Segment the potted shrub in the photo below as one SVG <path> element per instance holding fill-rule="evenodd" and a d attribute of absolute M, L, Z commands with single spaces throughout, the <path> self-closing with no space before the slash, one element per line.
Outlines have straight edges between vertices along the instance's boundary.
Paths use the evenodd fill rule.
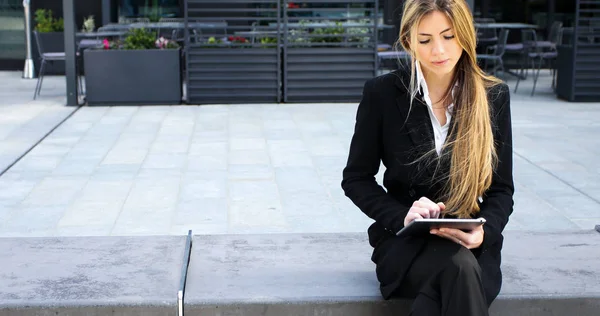
<path fill-rule="evenodd" d="M 181 78 L 181 55 L 179 46 L 174 42 L 157 36 L 154 32 L 144 29 L 134 29 L 129 32 L 123 41 L 114 41 L 104 40 L 104 45 L 98 49 L 87 49 L 84 53 L 84 65 L 86 76 L 86 98 L 89 105 L 98 104 L 105 105 L 134 104 L 138 105 L 153 104 L 181 104 L 182 91 Z"/>
<path fill-rule="evenodd" d="M 232 35 L 219 38 L 214 37 L 200 38 L 188 49 L 188 80 L 187 89 L 188 103 L 197 104 L 222 103 L 243 103 L 280 102 L 280 57 L 277 45 L 277 34 L 267 36 L 258 36 L 253 40 L 243 36 Z"/>
<path fill-rule="evenodd" d="M 364 83 L 368 79 L 376 76 L 376 53 L 370 20 L 360 21 L 359 26 L 345 27 L 342 22 L 314 21 L 301 21 L 299 28 L 289 30 L 284 63 L 286 73 L 284 85 L 284 98 L 286 102 L 342 101 L 355 102 L 360 100 Z M 307 27 L 314 23 L 318 25 L 323 24 L 328 26 L 316 27 Z"/>
<path fill-rule="evenodd" d="M 41 44 L 46 52 L 64 52 L 64 22 L 62 18 L 55 18 L 52 11 L 53 10 L 39 9 L 34 12 L 34 18 L 35 24 L 34 28 L 39 34 Z M 54 62 L 46 65 L 45 74 L 59 74 L 63 75 L 65 71 L 65 67 L 64 62 Z M 33 48 L 33 56 L 35 63 L 35 68 L 38 72 L 40 67 L 39 60 L 39 48 L 34 43 Z"/>

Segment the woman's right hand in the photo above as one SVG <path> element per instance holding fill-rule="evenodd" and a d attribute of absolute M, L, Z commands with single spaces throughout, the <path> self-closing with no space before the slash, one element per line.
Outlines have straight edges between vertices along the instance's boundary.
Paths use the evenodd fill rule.
<path fill-rule="evenodd" d="M 436 203 L 425 197 L 421 197 L 419 200 L 414 202 L 412 206 L 409 210 L 404 220 L 404 226 L 406 226 L 411 222 L 416 219 L 423 218 L 438 218 L 441 212 L 445 210 L 445 206 L 442 202 Z"/>

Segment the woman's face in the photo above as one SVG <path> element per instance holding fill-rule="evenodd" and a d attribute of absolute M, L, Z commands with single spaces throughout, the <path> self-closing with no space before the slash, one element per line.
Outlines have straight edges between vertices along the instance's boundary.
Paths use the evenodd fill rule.
<path fill-rule="evenodd" d="M 463 50 L 455 37 L 455 32 L 450 21 L 446 15 L 438 10 L 423 16 L 417 28 L 416 57 L 420 64 L 423 72 L 426 74 L 432 74 L 441 77 L 453 72 L 454 68 L 462 54 Z"/>

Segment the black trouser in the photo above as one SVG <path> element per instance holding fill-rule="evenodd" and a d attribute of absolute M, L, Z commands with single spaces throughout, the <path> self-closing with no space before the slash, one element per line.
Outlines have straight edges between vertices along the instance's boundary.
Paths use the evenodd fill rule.
<path fill-rule="evenodd" d="M 481 277 L 481 269 L 477 260 L 471 251 L 466 248 L 451 241 L 435 236 L 431 236 L 422 252 L 417 256 L 398 291 L 398 296 L 415 299 L 413 303 L 410 315 L 415 316 L 449 316 L 453 315 L 468 316 L 488 316 L 488 306 Z"/>

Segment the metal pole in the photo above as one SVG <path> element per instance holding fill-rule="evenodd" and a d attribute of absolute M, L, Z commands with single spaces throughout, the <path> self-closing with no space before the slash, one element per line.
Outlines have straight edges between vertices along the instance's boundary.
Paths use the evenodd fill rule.
<path fill-rule="evenodd" d="M 75 37 L 77 29 L 75 21 L 75 9 L 74 0 L 63 0 L 64 33 L 65 49 L 65 63 L 66 87 L 67 105 L 74 106 L 78 105 L 77 73 L 76 62 L 76 41 Z"/>
<path fill-rule="evenodd" d="M 31 27 L 31 15 L 30 0 L 23 0 L 24 14 L 25 31 L 26 45 L 26 56 L 22 78 L 27 79 L 32 79 L 36 77 L 35 72 L 35 68 L 34 63 L 32 57 L 32 49 L 31 36 L 32 32 Z"/>
<path fill-rule="evenodd" d="M 101 26 L 111 23 L 111 13 L 112 15 L 111 8 L 111 0 L 102 0 L 102 19 L 101 24 L 102 22 Z"/>

